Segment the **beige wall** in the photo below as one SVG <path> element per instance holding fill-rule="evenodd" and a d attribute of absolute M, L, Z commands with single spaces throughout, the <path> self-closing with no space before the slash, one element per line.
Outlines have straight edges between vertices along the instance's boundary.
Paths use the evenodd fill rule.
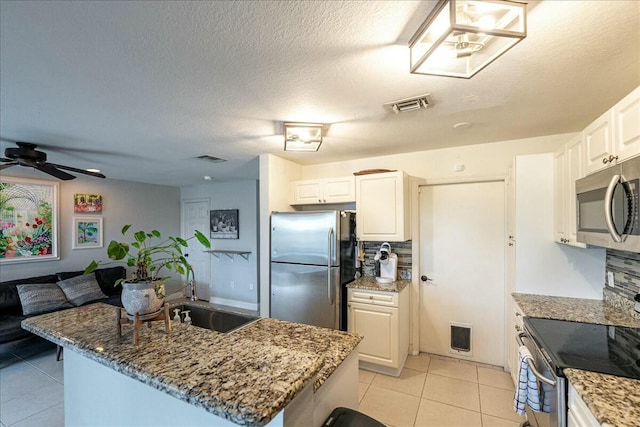
<path fill-rule="evenodd" d="M 322 178 L 348 175 L 360 170 L 379 168 L 404 170 L 410 175 L 427 179 L 459 179 L 485 177 L 506 176 L 508 167 L 516 155 L 531 154 L 557 151 L 560 146 L 568 141 L 575 134 L 561 134 L 548 136 L 459 147 L 358 159 L 349 161 L 306 166 L 302 166 L 302 179 Z M 457 164 L 464 164 L 464 170 L 460 172 L 455 172 L 453 167 Z"/>

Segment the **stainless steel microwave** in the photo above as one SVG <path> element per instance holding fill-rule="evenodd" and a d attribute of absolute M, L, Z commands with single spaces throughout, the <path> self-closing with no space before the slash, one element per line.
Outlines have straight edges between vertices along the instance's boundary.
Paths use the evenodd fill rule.
<path fill-rule="evenodd" d="M 586 244 L 603 247 L 633 252 L 640 252 L 640 228 L 638 218 L 638 208 L 640 181 L 640 157 L 636 157 L 576 181 L 577 233 L 577 240 Z"/>

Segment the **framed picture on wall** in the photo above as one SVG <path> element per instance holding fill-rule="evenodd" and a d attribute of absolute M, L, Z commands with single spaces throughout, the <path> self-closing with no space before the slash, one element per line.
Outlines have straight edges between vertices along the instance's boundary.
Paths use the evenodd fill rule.
<path fill-rule="evenodd" d="M 59 183 L 50 181 L 44 181 L 10 177 L 0 177 L 0 263 L 13 263 L 50 260 L 59 259 L 58 252 L 58 201 Z"/>
<path fill-rule="evenodd" d="M 93 194 L 74 194 L 74 213 L 102 213 L 102 196 Z"/>
<path fill-rule="evenodd" d="M 224 210 L 210 210 L 210 237 L 213 239 L 239 239 L 239 209 L 228 209 Z"/>
<path fill-rule="evenodd" d="M 76 249 L 99 248 L 103 246 L 103 226 L 102 217 L 83 217 L 73 217 L 72 249 Z"/>

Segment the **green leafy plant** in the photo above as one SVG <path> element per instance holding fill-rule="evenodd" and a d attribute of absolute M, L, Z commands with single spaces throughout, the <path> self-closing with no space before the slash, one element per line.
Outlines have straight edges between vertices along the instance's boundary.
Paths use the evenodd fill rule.
<path fill-rule="evenodd" d="M 128 282 L 156 281 L 162 282 L 170 276 L 159 276 L 163 268 L 185 276 L 188 283 L 192 268 L 182 250 L 188 247 L 188 241 L 195 238 L 206 248 L 211 248 L 210 240 L 198 230 L 194 230 L 194 235 L 186 239 L 178 237 L 168 237 L 163 239 L 160 232 L 154 229 L 150 232 L 138 231 L 133 233 L 133 240 L 129 243 L 112 240 L 107 249 L 107 254 L 111 261 L 106 262 L 92 261 L 86 268 L 83 274 L 88 274 L 94 271 L 101 265 L 110 264 L 118 262 L 123 263 L 130 267 L 136 267 L 135 276 L 131 279 L 127 279 Z M 125 237 L 131 226 L 130 224 L 124 226 L 120 232 Z M 123 279 L 118 279 L 114 285 L 119 285 Z"/>

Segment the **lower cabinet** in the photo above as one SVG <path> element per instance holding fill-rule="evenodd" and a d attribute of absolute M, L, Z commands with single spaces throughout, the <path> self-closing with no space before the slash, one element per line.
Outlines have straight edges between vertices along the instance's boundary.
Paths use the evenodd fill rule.
<path fill-rule="evenodd" d="M 359 346 L 359 353 L 360 367 L 366 369 L 397 376 L 400 374 L 408 353 L 409 329 L 409 314 L 408 291 L 405 287 L 401 292 L 394 292 L 353 289 L 348 290 L 348 331 L 362 335 L 364 339 Z"/>
<path fill-rule="evenodd" d="M 600 427 L 600 424 L 591 412 L 584 401 L 570 382 L 568 382 L 568 400 L 567 404 L 568 408 L 567 419 L 567 427 Z"/>
<path fill-rule="evenodd" d="M 514 385 L 518 386 L 518 379 L 517 377 L 519 368 L 518 363 L 518 354 L 519 350 L 518 335 L 522 332 L 523 324 L 523 314 L 516 302 L 512 300 L 509 323 L 510 327 L 508 350 L 508 366 Z"/>

